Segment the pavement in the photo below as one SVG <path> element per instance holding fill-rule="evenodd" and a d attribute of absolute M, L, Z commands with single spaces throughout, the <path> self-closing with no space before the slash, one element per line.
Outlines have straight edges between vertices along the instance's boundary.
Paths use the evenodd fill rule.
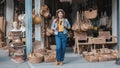
<path fill-rule="evenodd" d="M 37 64 L 33 64 L 28 62 L 28 64 L 29 64 L 31 68 L 75 68 L 73 67 L 78 68 L 120 68 L 120 65 L 116 65 L 115 62 L 115 60 L 113 61 L 97 62 L 89 62 L 85 60 L 84 59 L 82 56 L 71 53 L 67 53 L 66 56 L 65 60 L 64 61 L 64 65 L 62 66 L 58 66 L 54 65 L 54 63 L 53 62 L 49 63 L 45 63 L 45 62 Z"/>
<path fill-rule="evenodd" d="M 12 60 L 11 62 L 11 59 L 8 55 L 8 50 L 1 50 L 0 48 L 0 68 L 30 68 L 30 67 L 27 62 L 21 63 L 18 64 L 13 62 Z"/>
<path fill-rule="evenodd" d="M 73 50 L 69 50 L 69 52 L 68 50 L 65 56 L 64 65 L 62 66 L 58 66 L 54 65 L 54 63 L 53 62 L 49 63 L 45 63 L 45 62 L 37 64 L 33 64 L 28 62 L 29 66 L 32 68 L 120 68 L 120 65 L 116 65 L 115 62 L 115 60 L 111 61 L 99 62 L 89 62 L 85 60 L 82 56 L 82 55 L 75 54 L 71 51 Z"/>
<path fill-rule="evenodd" d="M 0 68 L 75 68 L 73 67 L 78 68 L 120 68 L 120 65 L 116 65 L 115 62 L 115 60 L 111 61 L 99 62 L 89 62 L 85 60 L 82 56 L 82 55 L 75 54 L 70 50 L 69 52 L 68 50 L 65 56 L 64 65 L 62 66 L 58 66 L 54 65 L 54 63 L 53 62 L 49 63 L 44 63 L 46 62 L 35 64 L 34 64 L 27 62 L 22 63 L 18 64 L 11 61 L 11 59 L 8 55 L 8 51 L 6 50 L 0 50 Z"/>

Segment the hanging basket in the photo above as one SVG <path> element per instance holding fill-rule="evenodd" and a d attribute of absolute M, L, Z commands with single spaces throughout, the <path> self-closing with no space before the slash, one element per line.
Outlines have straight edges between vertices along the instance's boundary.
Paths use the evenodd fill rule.
<path fill-rule="evenodd" d="M 79 11 L 77 11 L 76 16 L 76 20 L 73 25 L 72 28 L 72 30 L 76 31 L 80 31 L 80 15 Z"/>
<path fill-rule="evenodd" d="M 92 25 L 90 20 L 87 19 L 83 21 L 83 24 L 82 22 L 80 26 L 81 30 L 82 31 L 86 31 L 92 28 Z"/>
<path fill-rule="evenodd" d="M 55 33 L 54 32 L 52 29 L 48 28 L 47 27 L 47 32 L 51 34 Z"/>
<path fill-rule="evenodd" d="M 81 24 L 81 27 L 80 27 L 82 31 L 87 31 L 89 28 L 87 24 L 85 23 L 86 24 Z"/>
<path fill-rule="evenodd" d="M 90 9 L 83 12 L 84 17 L 87 19 L 93 19 L 97 17 L 97 9 L 93 10 L 95 9 L 90 8 Z"/>
<path fill-rule="evenodd" d="M 72 30 L 77 31 L 81 31 L 80 28 L 80 23 L 74 23 L 72 27 Z"/>
<path fill-rule="evenodd" d="M 41 16 L 42 16 L 46 18 L 48 18 L 50 14 L 49 9 L 47 5 L 42 5 L 40 11 Z"/>
<path fill-rule="evenodd" d="M 42 23 L 42 19 L 41 16 L 35 15 L 34 19 L 33 20 L 34 24 L 41 24 Z"/>

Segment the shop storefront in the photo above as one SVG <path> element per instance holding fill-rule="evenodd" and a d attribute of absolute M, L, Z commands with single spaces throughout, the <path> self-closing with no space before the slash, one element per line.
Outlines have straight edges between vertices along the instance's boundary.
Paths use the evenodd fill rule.
<path fill-rule="evenodd" d="M 11 21 L 17 21 L 20 14 L 24 14 L 25 12 L 25 20 L 24 18 L 25 25 L 25 29 L 27 29 L 22 31 L 24 32 L 25 30 L 24 38 L 22 35 L 22 39 L 26 39 L 24 42 L 26 46 L 26 54 L 28 58 L 29 56 L 29 55 L 33 50 L 33 41 L 36 40 L 41 41 L 41 45 L 44 47 L 49 49 L 50 47 L 50 45 L 55 45 L 54 36 L 46 33 L 48 29 L 50 32 L 49 28 L 47 27 L 51 25 L 47 23 L 49 22 L 50 24 L 50 19 L 52 22 L 52 16 L 55 16 L 56 12 L 57 9 L 62 8 L 66 13 L 66 17 L 70 22 L 71 26 L 72 24 L 72 29 L 68 31 L 73 34 L 69 34 L 70 38 L 67 39 L 69 39 L 68 44 L 69 47 L 73 47 L 74 44 L 74 52 L 80 53 L 76 40 L 78 41 L 77 36 L 75 39 L 76 30 L 79 34 L 79 31 L 86 32 L 84 35 L 87 33 L 87 35 L 97 38 L 99 35 L 99 31 L 106 31 L 108 32 L 106 36 L 110 35 L 115 37 L 114 39 L 114 43 L 112 42 L 106 44 L 104 45 L 111 45 L 111 43 L 113 43 L 112 46 L 113 47 L 107 46 L 109 48 L 117 49 L 116 48 L 120 49 L 120 45 L 119 39 L 120 41 L 119 32 L 120 34 L 119 27 L 120 29 L 119 18 L 120 18 L 119 7 L 120 6 L 118 0 L 105 0 L 107 1 L 101 0 L 73 0 L 75 1 L 71 0 L 5 0 L 2 1 L 7 5 L 3 6 L 7 8 L 3 11 L 6 11 L 6 13 L 2 13 L 5 18 L 6 22 L 6 36 L 8 36 L 9 30 L 10 32 L 13 28 L 9 25 L 11 25 Z M 51 14 L 50 18 L 47 18 L 43 16 L 41 16 L 41 20 L 38 20 L 42 23 L 38 24 L 33 24 L 33 14 L 40 16 L 40 12 L 41 6 L 45 3 L 48 7 Z M 85 16 L 84 11 L 88 10 L 90 13 L 93 9 L 96 10 L 97 13 L 92 13 L 97 15 L 93 18 L 90 18 L 86 20 L 89 21 L 93 24 L 91 24 L 81 26 L 82 23 L 84 23 L 86 22 L 82 20 L 83 16 Z M 83 40 L 87 40 L 89 39 L 87 38 L 85 39 L 86 36 L 84 36 Z M 94 48 L 101 48 L 92 46 L 94 50 Z M 111 39 L 110 37 L 107 41 L 110 41 Z M 48 35 L 42 35 L 43 33 L 44 33 Z M 41 30 L 45 29 L 45 31 L 44 32 Z M 88 51 L 90 51 L 90 48 L 88 48 Z M 91 43 L 88 43 L 88 45 L 90 44 L 91 46 Z M 120 50 L 118 53 L 119 53 L 120 56 Z M 80 29 L 78 28 L 76 27 L 80 27 Z M 100 43 L 100 45 L 102 44 L 104 43 Z M 1 7 L 0 12 L 2 9 Z M 79 36 L 81 36 L 82 35 L 77 35 Z M 100 39 L 97 40 L 101 40 L 101 37 Z M 105 44 L 106 42 L 106 40 L 106 39 L 105 40 Z M 19 34 L 19 29 L 18 32 Z M 85 44 L 80 44 L 83 45 Z M 33 10 L 34 8 L 34 12 Z M 88 16 L 87 14 L 86 16 Z M 79 20 L 79 24 L 78 22 Z M 21 25 L 23 25 L 22 23 Z M 72 40 L 71 38 L 72 36 Z M 83 42 L 85 41 L 81 41 Z M 70 42 L 74 42 L 72 43 Z M 94 45 L 93 43 L 92 45 Z M 86 27 L 83 27 L 84 26 Z M 75 45 L 74 43 L 75 42 Z M 73 45 L 70 45 L 71 44 Z"/>

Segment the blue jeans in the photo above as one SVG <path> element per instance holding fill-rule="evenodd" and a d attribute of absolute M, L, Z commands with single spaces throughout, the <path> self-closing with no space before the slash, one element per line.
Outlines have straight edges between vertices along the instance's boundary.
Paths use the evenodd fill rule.
<path fill-rule="evenodd" d="M 63 32 L 59 32 L 58 35 L 55 35 L 56 47 L 56 60 L 59 61 L 63 61 L 64 60 L 66 48 L 67 36 L 66 34 L 63 34 Z"/>

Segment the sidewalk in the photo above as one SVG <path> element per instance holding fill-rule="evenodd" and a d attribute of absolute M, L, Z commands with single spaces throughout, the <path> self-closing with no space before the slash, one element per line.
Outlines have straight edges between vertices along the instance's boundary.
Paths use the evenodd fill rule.
<path fill-rule="evenodd" d="M 62 66 L 55 66 L 53 62 L 51 63 L 45 63 L 45 62 L 37 64 L 33 64 L 28 62 L 28 64 L 29 64 L 31 68 L 120 68 L 120 65 L 116 65 L 115 62 L 115 60 L 113 61 L 97 62 L 94 62 L 90 63 L 92 62 L 87 62 L 81 55 L 73 54 L 73 52 L 69 52 L 69 54 L 67 51 L 65 61 L 64 60 L 64 65 Z"/>
<path fill-rule="evenodd" d="M 11 61 L 11 59 L 8 55 L 8 51 L 6 50 L 1 50 L 0 48 L 0 68 L 30 68 L 27 62 L 21 63 L 22 64 L 17 64 Z"/>
<path fill-rule="evenodd" d="M 0 50 L 0 68 L 120 68 L 120 65 L 116 65 L 115 62 L 116 61 L 112 61 L 100 62 L 94 62 L 92 63 L 88 62 L 85 60 L 84 59 L 81 55 L 74 54 L 71 52 L 67 52 L 66 55 L 65 59 L 64 64 L 63 66 L 55 66 L 53 62 L 51 63 L 45 63 L 45 62 L 37 64 L 32 64 L 28 62 L 20 63 L 22 64 L 17 64 L 13 62 L 12 62 L 10 57 L 8 57 L 8 51 L 6 50 Z"/>
<path fill-rule="evenodd" d="M 112 61 L 100 62 L 94 62 L 92 63 L 88 62 L 82 58 L 82 56 L 70 53 L 67 53 L 66 56 L 64 63 L 66 63 L 62 66 L 55 66 L 53 62 L 51 63 L 47 63 L 43 62 L 45 63 L 34 64 L 28 63 L 29 64 L 31 68 L 120 68 L 120 65 L 116 65 L 115 62 L 116 61 Z"/>

